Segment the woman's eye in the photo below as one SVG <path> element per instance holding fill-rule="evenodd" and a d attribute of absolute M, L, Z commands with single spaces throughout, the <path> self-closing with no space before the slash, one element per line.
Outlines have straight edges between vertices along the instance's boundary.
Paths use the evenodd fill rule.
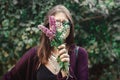
<path fill-rule="evenodd" d="M 64 26 L 70 26 L 70 22 L 69 21 L 65 21 L 61 22 L 60 21 L 56 21 L 56 25 L 57 27 L 61 27 L 61 25 Z"/>
<path fill-rule="evenodd" d="M 58 27 L 62 24 L 60 22 L 56 22 L 56 24 Z"/>
<path fill-rule="evenodd" d="M 64 21 L 63 23 L 64 27 L 66 25 L 70 25 L 70 22 L 68 21 Z"/>

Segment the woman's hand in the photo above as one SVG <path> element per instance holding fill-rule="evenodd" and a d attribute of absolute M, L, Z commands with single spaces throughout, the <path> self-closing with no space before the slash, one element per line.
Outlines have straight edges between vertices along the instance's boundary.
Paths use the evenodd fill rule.
<path fill-rule="evenodd" d="M 59 46 L 58 47 L 59 51 L 58 54 L 59 52 L 58 56 L 59 55 L 62 62 L 68 62 L 69 64 L 70 58 L 69 60 L 68 49 L 67 51 L 66 46 L 67 45 L 63 44 Z"/>
<path fill-rule="evenodd" d="M 61 61 L 64 62 L 68 63 L 69 65 L 70 59 L 68 54 L 68 50 L 66 49 L 66 45 L 64 44 L 61 45 L 57 48 L 59 49 L 58 53 Z M 65 71 L 61 70 L 62 75 L 63 77 L 68 75 L 67 74 Z M 69 66 L 68 69 L 69 71 Z"/>

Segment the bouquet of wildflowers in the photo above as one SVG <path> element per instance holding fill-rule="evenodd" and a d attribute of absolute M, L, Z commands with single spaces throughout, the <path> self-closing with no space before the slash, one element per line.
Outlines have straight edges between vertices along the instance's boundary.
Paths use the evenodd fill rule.
<path fill-rule="evenodd" d="M 50 16 L 49 19 L 49 24 L 50 28 L 49 29 L 42 25 L 38 25 L 38 27 L 42 32 L 46 34 L 47 37 L 49 37 L 51 46 L 53 46 L 57 48 L 58 46 L 64 43 L 64 39 L 65 35 L 64 34 L 69 27 L 69 26 L 66 25 L 69 23 L 64 23 L 63 26 L 65 26 L 61 29 L 57 29 L 56 20 L 55 21 L 54 16 Z M 68 62 L 63 62 L 60 60 L 60 56 L 58 56 L 57 60 L 59 64 L 60 68 L 68 74 L 69 64 Z"/>

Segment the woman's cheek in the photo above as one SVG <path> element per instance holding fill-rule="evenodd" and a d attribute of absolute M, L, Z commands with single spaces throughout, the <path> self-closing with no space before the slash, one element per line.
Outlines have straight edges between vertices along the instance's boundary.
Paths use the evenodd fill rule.
<path fill-rule="evenodd" d="M 60 36 L 64 37 L 62 38 L 65 39 L 69 36 L 70 30 L 70 28 L 66 29 L 68 30 L 63 31 L 63 34 Z"/>

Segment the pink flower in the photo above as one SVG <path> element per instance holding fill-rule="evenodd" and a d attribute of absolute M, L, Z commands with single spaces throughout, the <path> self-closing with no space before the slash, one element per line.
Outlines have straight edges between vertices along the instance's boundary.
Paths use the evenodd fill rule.
<path fill-rule="evenodd" d="M 52 30 L 52 31 L 55 35 L 56 32 L 56 27 L 57 29 L 56 24 L 56 22 L 54 18 L 54 16 L 50 16 L 49 18 L 50 30 Z"/>
<path fill-rule="evenodd" d="M 38 25 L 38 27 L 42 32 L 46 34 L 47 38 L 48 36 L 51 41 L 55 36 L 56 32 L 56 22 L 54 18 L 54 16 L 50 16 L 49 19 L 49 23 L 50 29 L 49 29 L 46 27 L 42 25 Z"/>

